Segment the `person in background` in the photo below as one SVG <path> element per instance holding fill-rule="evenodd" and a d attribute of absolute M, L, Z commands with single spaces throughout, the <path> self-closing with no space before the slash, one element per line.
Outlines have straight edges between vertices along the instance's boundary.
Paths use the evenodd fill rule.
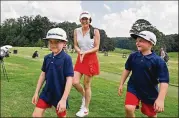
<path fill-rule="evenodd" d="M 164 60 L 165 54 L 165 52 L 163 48 L 161 48 L 160 53 L 161 58 Z"/>
<path fill-rule="evenodd" d="M 39 56 L 38 53 L 38 51 L 35 51 L 32 56 L 32 58 L 35 58 Z"/>

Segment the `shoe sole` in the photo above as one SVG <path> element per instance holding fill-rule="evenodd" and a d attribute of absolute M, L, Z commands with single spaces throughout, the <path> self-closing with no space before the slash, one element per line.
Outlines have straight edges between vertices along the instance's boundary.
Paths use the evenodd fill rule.
<path fill-rule="evenodd" d="M 76 114 L 77 117 L 84 117 L 88 115 L 90 113 L 86 114 L 85 116 L 79 116 Z"/>

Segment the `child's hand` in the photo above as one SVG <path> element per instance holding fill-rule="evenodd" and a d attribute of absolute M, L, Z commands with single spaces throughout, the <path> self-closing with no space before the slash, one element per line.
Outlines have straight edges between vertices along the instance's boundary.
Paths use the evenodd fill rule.
<path fill-rule="evenodd" d="M 36 105 L 38 100 L 38 93 L 35 93 L 32 99 L 32 104 Z"/>
<path fill-rule="evenodd" d="M 164 100 L 156 99 L 155 103 L 154 104 L 154 108 L 155 112 L 159 113 L 164 111 Z"/>
<path fill-rule="evenodd" d="M 64 112 L 66 109 L 66 100 L 61 99 L 57 105 L 57 109 L 59 113 L 62 112 Z"/>
<path fill-rule="evenodd" d="M 120 85 L 118 89 L 118 95 L 121 96 L 122 96 L 123 86 L 124 85 Z"/>

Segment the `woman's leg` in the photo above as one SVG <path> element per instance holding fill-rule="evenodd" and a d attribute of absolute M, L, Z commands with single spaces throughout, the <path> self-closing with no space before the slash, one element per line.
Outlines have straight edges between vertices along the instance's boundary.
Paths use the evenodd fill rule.
<path fill-rule="evenodd" d="M 82 96 L 85 96 L 85 92 L 83 87 L 82 86 L 81 87 L 80 80 L 82 76 L 82 74 L 76 71 L 74 71 L 73 85 L 76 89 L 79 93 L 80 92 Z"/>
<path fill-rule="evenodd" d="M 91 97 L 91 86 L 92 76 L 90 76 L 84 75 L 84 83 L 85 97 L 85 107 L 88 108 L 90 103 Z"/>
<path fill-rule="evenodd" d="M 89 108 L 88 108 L 90 103 L 91 97 L 91 81 L 92 77 L 85 75 L 84 76 L 84 85 L 85 95 L 85 99 L 84 103 L 85 103 L 83 107 L 81 107 L 80 111 L 79 111 L 75 114 L 79 117 L 83 117 L 87 116 L 89 112 Z"/>

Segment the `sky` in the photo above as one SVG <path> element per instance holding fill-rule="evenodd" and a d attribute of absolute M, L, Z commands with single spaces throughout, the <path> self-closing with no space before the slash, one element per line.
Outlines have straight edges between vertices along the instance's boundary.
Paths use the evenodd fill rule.
<path fill-rule="evenodd" d="M 79 16 L 82 11 L 87 11 L 91 14 L 92 18 L 92 25 L 97 28 L 105 30 L 108 37 L 128 37 L 130 36 L 129 32 L 133 24 L 139 19 L 144 19 L 148 21 L 160 31 L 167 35 L 167 34 L 171 34 L 178 33 L 178 1 L 1 1 L 1 24 L 5 19 L 12 18 L 18 18 L 25 15 L 28 16 L 35 16 L 39 14 L 47 17 L 53 22 L 61 22 L 66 21 L 75 22 L 79 25 Z"/>

